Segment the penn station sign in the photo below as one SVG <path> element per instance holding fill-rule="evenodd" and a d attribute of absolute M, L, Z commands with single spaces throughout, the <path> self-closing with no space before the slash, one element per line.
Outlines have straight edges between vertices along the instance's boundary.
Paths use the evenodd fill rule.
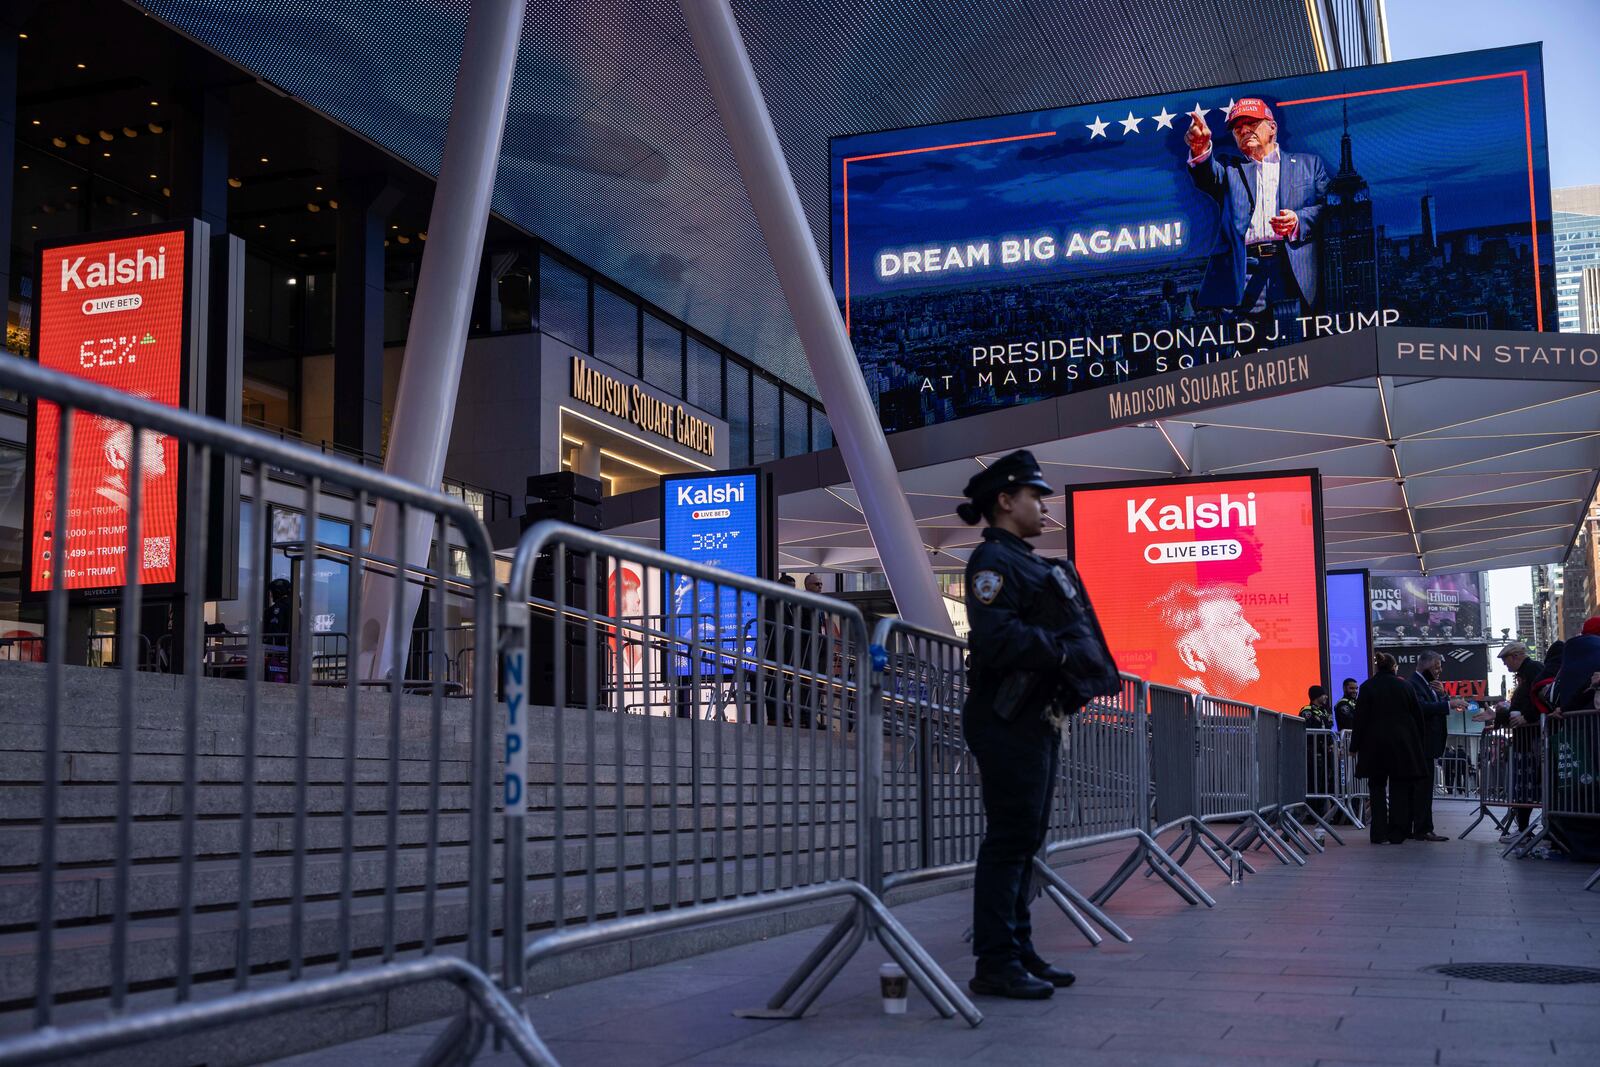
<path fill-rule="evenodd" d="M 652 395 L 639 384 L 631 384 L 588 365 L 582 358 L 574 356 L 572 360 L 571 395 L 573 399 L 631 423 L 642 431 L 658 436 L 708 456 L 715 455 L 715 426 L 689 412 L 682 403 L 675 404 Z"/>

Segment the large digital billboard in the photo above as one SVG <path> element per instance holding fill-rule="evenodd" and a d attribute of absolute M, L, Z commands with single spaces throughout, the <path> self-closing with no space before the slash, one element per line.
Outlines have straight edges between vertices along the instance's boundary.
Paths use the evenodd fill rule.
<path fill-rule="evenodd" d="M 1419 576 L 1378 576 L 1371 579 L 1370 592 L 1371 617 L 1377 641 L 1394 644 L 1481 644 L 1487 638 L 1481 576 L 1473 571 Z"/>
<path fill-rule="evenodd" d="M 662 477 L 661 545 L 664 552 L 710 567 L 753 578 L 765 576 L 763 475 L 755 469 L 702 474 Z M 670 625 L 686 638 L 697 632 L 703 648 L 754 650 L 756 597 L 710 582 L 696 582 L 689 575 L 666 575 L 665 608 Z M 675 673 L 689 673 L 689 658 L 675 657 Z"/>
<path fill-rule="evenodd" d="M 1293 713 L 1304 704 L 1307 686 L 1324 682 L 1320 483 L 1316 472 L 1300 471 L 1225 479 L 1196 479 L 1069 488 L 1066 506 L 1072 557 L 1094 602 L 1107 639 L 1121 669 L 1159 683 Z"/>
<path fill-rule="evenodd" d="M 1369 614 L 1368 571 L 1329 571 L 1326 576 L 1326 603 L 1330 692 L 1335 694 L 1336 701 L 1341 694 L 1344 678 L 1352 678 L 1358 683 L 1364 682 L 1371 674 L 1372 644 Z"/>
<path fill-rule="evenodd" d="M 170 406 L 190 406 L 194 300 L 194 230 L 188 224 L 128 232 L 98 240 L 44 244 L 39 252 L 35 355 L 42 366 Z M 37 402 L 30 424 L 28 589 L 33 593 L 48 589 L 57 553 L 61 556 L 65 584 L 69 590 L 110 592 L 125 584 L 134 436 L 128 425 L 86 412 L 74 415 L 70 438 L 69 500 L 55 500 L 60 414 L 56 404 Z M 180 508 L 183 456 L 178 441 L 161 434 L 144 433 L 137 447 L 140 476 L 139 582 L 155 588 L 178 582 L 183 530 Z M 65 543 L 53 544 L 56 512 L 65 507 Z"/>
<path fill-rule="evenodd" d="M 1380 325 L 1546 330 L 1557 328 L 1540 46 L 1524 46 L 833 139 L 831 265 L 837 299 L 886 431 L 896 431 L 1215 361 L 1316 336 Z"/>

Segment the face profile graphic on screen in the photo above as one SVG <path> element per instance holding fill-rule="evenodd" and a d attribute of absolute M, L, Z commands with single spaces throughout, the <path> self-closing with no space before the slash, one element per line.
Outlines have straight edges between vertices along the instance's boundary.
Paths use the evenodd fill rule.
<path fill-rule="evenodd" d="M 610 576 L 608 605 L 610 615 L 635 626 L 643 625 L 644 600 L 641 577 L 636 570 L 626 566 L 619 566 Z M 643 647 L 638 639 L 623 638 L 620 642 L 618 636 L 612 636 L 612 652 L 620 656 L 622 668 L 629 673 L 639 670 L 643 660 Z"/>
<path fill-rule="evenodd" d="M 1176 684 L 1199 695 L 1234 698 L 1261 678 L 1254 645 L 1262 636 L 1246 617 L 1237 597 L 1237 587 L 1223 585 L 1200 588 L 1181 580 L 1149 604 L 1157 619 L 1172 636 L 1172 649 L 1182 669 Z"/>
<path fill-rule="evenodd" d="M 101 435 L 100 451 L 105 462 L 100 483 L 94 490 L 95 495 L 109 502 L 121 511 L 127 511 L 129 504 L 129 479 L 132 463 L 134 432 L 129 424 L 98 416 L 95 420 L 96 431 Z M 167 474 L 164 435 L 147 430 L 139 434 L 141 481 L 147 485 Z"/>

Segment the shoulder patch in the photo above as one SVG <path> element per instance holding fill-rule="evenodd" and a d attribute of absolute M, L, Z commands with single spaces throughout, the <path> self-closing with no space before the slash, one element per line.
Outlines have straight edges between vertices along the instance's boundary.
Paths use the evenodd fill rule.
<path fill-rule="evenodd" d="M 994 570 L 983 570 L 978 572 L 973 576 L 972 583 L 973 591 L 980 602 L 986 605 L 992 603 L 999 593 L 1003 585 L 1003 576 Z"/>

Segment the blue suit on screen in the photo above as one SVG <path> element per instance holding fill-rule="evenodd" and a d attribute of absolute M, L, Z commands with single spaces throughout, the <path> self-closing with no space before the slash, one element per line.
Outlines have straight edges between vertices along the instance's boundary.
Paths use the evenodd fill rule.
<path fill-rule="evenodd" d="M 1245 240 L 1255 205 L 1259 163 L 1238 157 L 1219 159 L 1215 148 L 1205 160 L 1187 168 L 1197 188 L 1218 203 L 1220 210 L 1210 261 L 1198 295 L 1199 306 L 1230 309 L 1237 308 L 1246 292 L 1248 268 Z M 1293 238 L 1282 242 L 1306 311 L 1315 308 L 1318 291 L 1318 254 L 1315 242 L 1329 179 L 1323 161 L 1313 154 L 1288 151 L 1280 145 L 1277 149 L 1280 161 L 1277 208 L 1295 211 L 1300 224 Z"/>

